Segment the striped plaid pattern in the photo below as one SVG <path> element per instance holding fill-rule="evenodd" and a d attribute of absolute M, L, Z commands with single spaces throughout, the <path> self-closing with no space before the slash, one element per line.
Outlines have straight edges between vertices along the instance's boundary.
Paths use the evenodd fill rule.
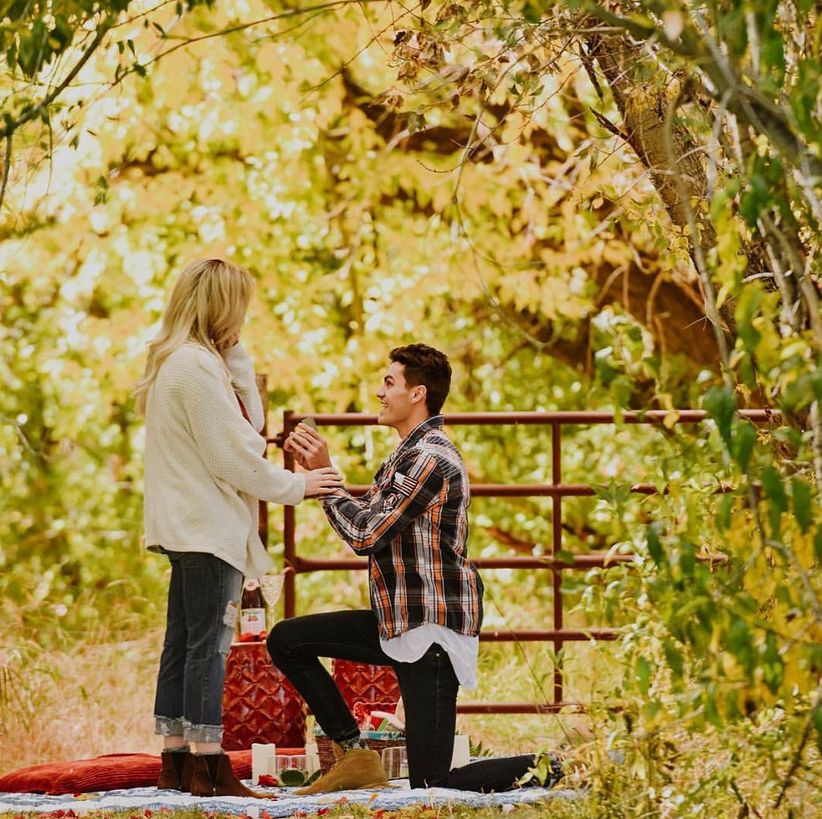
<path fill-rule="evenodd" d="M 463 461 L 458 451 L 442 431 L 442 416 L 435 416 L 421 423 L 381 466 L 367 494 L 357 500 L 345 492 L 321 499 L 322 505 L 332 527 L 355 552 L 369 556 L 371 606 L 378 618 L 381 637 L 389 639 L 425 623 L 441 625 L 462 634 L 477 635 L 481 627 L 483 585 L 478 572 L 467 556 L 469 485 Z"/>

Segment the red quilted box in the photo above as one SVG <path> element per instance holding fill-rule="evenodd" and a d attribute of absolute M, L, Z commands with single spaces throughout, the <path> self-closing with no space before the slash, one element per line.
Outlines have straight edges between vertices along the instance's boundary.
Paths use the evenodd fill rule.
<path fill-rule="evenodd" d="M 302 747 L 305 743 L 305 702 L 281 672 L 273 666 L 263 641 L 233 644 L 227 657 L 225 686 L 223 700 L 223 747 L 227 750 L 249 749 L 252 743 L 276 744 L 281 747 Z"/>

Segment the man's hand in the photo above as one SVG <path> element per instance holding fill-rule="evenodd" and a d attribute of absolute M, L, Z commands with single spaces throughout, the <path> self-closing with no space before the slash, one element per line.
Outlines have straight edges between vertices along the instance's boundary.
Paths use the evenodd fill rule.
<path fill-rule="evenodd" d="M 317 469 L 332 466 L 328 450 L 327 442 L 319 432 L 304 424 L 300 423 L 288 437 L 284 445 L 284 450 L 292 452 L 300 465 L 306 469 Z"/>

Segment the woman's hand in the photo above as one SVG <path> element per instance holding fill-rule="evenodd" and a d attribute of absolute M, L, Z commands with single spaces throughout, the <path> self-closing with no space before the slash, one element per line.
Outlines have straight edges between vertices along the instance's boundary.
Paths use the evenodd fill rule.
<path fill-rule="evenodd" d="M 224 352 L 230 349 L 238 344 L 240 339 L 239 333 L 234 333 L 220 345 L 216 345 L 220 352 Z"/>
<path fill-rule="evenodd" d="M 335 493 L 343 488 L 343 480 L 339 473 L 334 469 L 329 467 L 310 470 L 306 475 L 306 483 L 305 498 L 323 496 Z"/>
<path fill-rule="evenodd" d="M 301 466 L 307 469 L 316 469 L 324 467 L 331 467 L 331 461 L 326 440 L 318 431 L 304 424 L 300 423 L 285 441 L 284 449 L 294 454 L 296 459 Z"/>

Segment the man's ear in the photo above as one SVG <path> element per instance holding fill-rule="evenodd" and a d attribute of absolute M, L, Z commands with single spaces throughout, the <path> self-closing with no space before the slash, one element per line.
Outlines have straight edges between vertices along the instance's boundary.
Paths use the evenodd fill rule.
<path fill-rule="evenodd" d="M 424 385 L 418 385 L 414 387 L 414 392 L 412 396 L 412 400 L 416 403 L 420 401 L 424 401 L 427 395 L 427 387 Z"/>

